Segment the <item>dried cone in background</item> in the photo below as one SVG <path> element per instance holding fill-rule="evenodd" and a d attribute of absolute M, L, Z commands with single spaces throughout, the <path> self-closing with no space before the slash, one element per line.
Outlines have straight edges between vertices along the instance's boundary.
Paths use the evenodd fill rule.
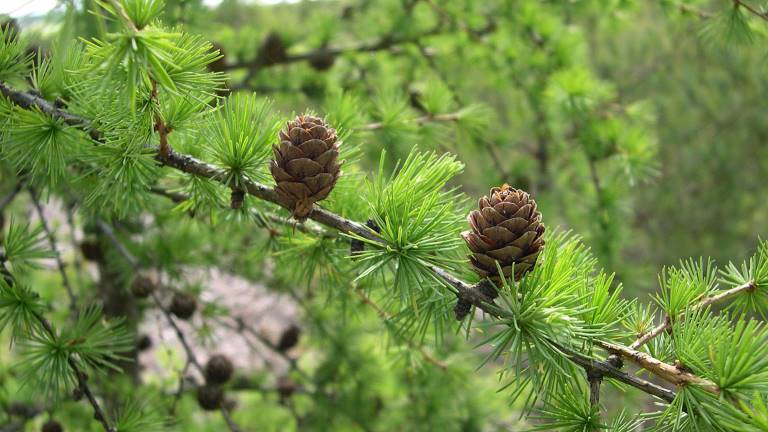
<path fill-rule="evenodd" d="M 300 221 L 306 219 L 311 212 L 314 203 L 327 197 L 340 175 L 339 148 L 336 131 L 318 117 L 302 114 L 288 124 L 280 133 L 280 144 L 273 146 L 274 158 L 270 166 L 271 172 L 276 182 L 276 191 L 280 201 L 293 212 L 293 216 Z"/>
<path fill-rule="evenodd" d="M 185 293 L 175 293 L 170 304 L 170 312 L 179 318 L 186 320 L 192 317 L 197 307 L 196 299 L 192 295 Z"/>
<path fill-rule="evenodd" d="M 42 425 L 41 431 L 44 432 L 63 432 L 63 428 L 60 423 L 55 420 L 50 419 Z"/>
<path fill-rule="evenodd" d="M 96 240 L 85 240 L 80 243 L 80 248 L 82 253 L 86 260 L 98 262 L 103 260 L 103 252 L 100 243 Z"/>
<path fill-rule="evenodd" d="M 152 346 L 152 339 L 147 335 L 145 334 L 140 336 L 136 342 L 136 348 L 139 352 L 144 351 L 148 349 Z"/>
<path fill-rule="evenodd" d="M 132 293 L 134 297 L 142 299 L 147 298 L 156 289 L 156 285 L 154 281 L 150 278 L 146 276 L 142 275 L 137 275 L 133 280 L 130 288 Z"/>
<path fill-rule="evenodd" d="M 501 284 L 501 276 L 498 271 L 497 262 L 502 271 L 504 277 L 518 280 L 535 265 L 537 258 L 544 246 L 543 236 L 545 228 L 541 221 L 542 217 L 534 201 L 527 192 L 505 185 L 491 189 L 489 197 L 484 197 L 479 200 L 479 209 L 472 211 L 467 218 L 472 230 L 461 233 L 472 253 L 470 259 L 474 270 L 482 277 L 490 279 L 497 286 Z M 464 301 L 460 299 L 454 310 L 458 319 L 462 319 L 468 312 Z M 484 284 L 483 293 L 494 299 L 498 294 L 490 284 Z"/>
<path fill-rule="evenodd" d="M 211 385 L 205 385 L 197 388 L 197 399 L 200 406 L 205 410 L 211 411 L 219 409 L 224 399 L 224 391 L 220 387 Z"/>
<path fill-rule="evenodd" d="M 277 345 L 277 349 L 281 352 L 285 352 L 296 346 L 299 340 L 301 332 L 301 328 L 294 324 L 291 324 L 282 334 L 279 340 Z"/>
<path fill-rule="evenodd" d="M 221 354 L 217 354 L 210 357 L 204 368 L 204 374 L 207 382 L 214 384 L 222 384 L 228 381 L 232 376 L 234 372 L 234 368 L 233 364 L 229 358 Z"/>
<path fill-rule="evenodd" d="M 262 64 L 268 65 L 278 63 L 284 60 L 287 56 L 286 47 L 280 35 L 274 31 L 267 34 L 261 45 L 259 53 L 259 59 Z"/>

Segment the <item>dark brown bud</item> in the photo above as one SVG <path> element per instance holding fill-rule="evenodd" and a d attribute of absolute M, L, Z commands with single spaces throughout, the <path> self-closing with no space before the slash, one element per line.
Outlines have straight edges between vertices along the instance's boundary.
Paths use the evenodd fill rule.
<path fill-rule="evenodd" d="M 220 387 L 211 385 L 206 385 L 197 387 L 197 399 L 201 408 L 208 411 L 216 410 L 220 408 L 224 399 L 224 392 Z"/>
<path fill-rule="evenodd" d="M 191 318 L 196 311 L 197 305 L 196 299 L 192 295 L 185 293 L 175 293 L 170 304 L 170 312 L 177 317 L 184 320 Z"/>
<path fill-rule="evenodd" d="M 131 292 L 133 296 L 140 299 L 144 299 L 148 297 L 155 291 L 156 287 L 156 283 L 149 277 L 142 275 L 136 275 L 133 280 L 131 284 Z"/>
<path fill-rule="evenodd" d="M 61 424 L 56 421 L 56 420 L 51 419 L 47 421 L 42 425 L 41 432 L 63 432 L 63 428 Z"/>
<path fill-rule="evenodd" d="M 217 354 L 210 357 L 204 368 L 204 373 L 207 383 L 212 384 L 222 384 L 228 381 L 232 376 L 234 372 L 234 368 L 233 364 L 229 358 L 221 354 Z"/>

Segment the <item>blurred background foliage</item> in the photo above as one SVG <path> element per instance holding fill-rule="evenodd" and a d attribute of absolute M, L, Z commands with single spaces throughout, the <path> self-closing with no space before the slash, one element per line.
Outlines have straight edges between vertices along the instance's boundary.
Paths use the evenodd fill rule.
<path fill-rule="evenodd" d="M 621 0 L 542 1 L 406 0 L 305 1 L 268 4 L 226 0 L 211 8 L 196 0 L 166 0 L 163 20 L 214 42 L 224 56 L 211 68 L 229 73 L 227 85 L 231 92 L 254 91 L 261 98 L 269 98 L 284 117 L 310 109 L 325 116 L 344 133 L 349 158 L 360 158 L 360 174 L 351 169 L 338 185 L 347 197 L 364 188 L 359 178 L 378 169 L 381 149 L 386 149 L 385 172 L 407 157 L 413 148 L 455 153 L 466 169 L 450 182 L 469 197 L 477 197 L 503 182 L 532 192 L 548 226 L 581 233 L 603 266 L 625 284 L 624 296 L 649 299 L 661 268 L 687 257 L 709 256 L 721 263 L 746 258 L 760 237 L 768 237 L 768 146 L 768 124 L 762 118 L 768 94 L 765 58 L 766 22 L 738 13 L 725 1 L 643 1 Z M 334 395 L 330 398 L 296 396 L 293 404 L 276 410 L 280 396 L 256 392 L 240 402 L 251 410 L 238 410 L 238 419 L 263 431 L 300 428 L 289 410 L 303 411 L 303 427 L 321 430 L 332 424 L 340 430 L 373 428 L 377 430 L 516 430 L 519 413 L 497 394 L 492 368 L 476 375 L 473 369 L 479 357 L 461 338 L 447 338 L 436 354 L 450 354 L 452 375 L 423 362 L 408 368 L 413 352 L 381 356 L 381 323 L 369 308 L 358 320 L 336 320 L 322 291 L 302 308 L 309 335 L 306 348 L 320 353 L 300 361 L 313 371 L 312 389 Z M 155 223 L 156 236 L 145 237 L 133 253 L 172 263 L 163 270 L 182 272 L 182 266 L 216 264 L 256 280 L 264 280 L 265 269 L 252 265 L 276 239 L 249 234 L 247 229 L 218 225 L 216 233 L 172 215 Z M 94 0 L 67 2 L 45 16 L 18 20 L 25 43 L 43 53 L 67 37 L 104 37 L 116 24 L 88 11 L 99 9 Z M 295 234 L 281 254 L 298 272 L 275 276 L 271 282 L 280 292 L 318 270 L 304 267 L 290 254 L 333 254 L 322 240 Z M 218 430 L 220 420 L 183 416 L 182 430 Z M 344 214 L 365 216 L 365 203 L 330 200 L 329 206 Z M 10 400 L 18 383 L 2 370 L 6 400 Z M 75 425 L 84 412 L 73 403 L 61 405 Z M 177 409 L 194 411 L 195 401 L 184 397 Z M 14 179 L 1 179 L 4 189 L 11 189 Z M 605 398 L 605 404 L 620 406 L 624 401 Z M 41 289 L 44 298 L 61 291 Z M 323 276 L 333 278 L 335 269 L 324 269 Z M 227 238 L 243 238 L 233 245 Z"/>

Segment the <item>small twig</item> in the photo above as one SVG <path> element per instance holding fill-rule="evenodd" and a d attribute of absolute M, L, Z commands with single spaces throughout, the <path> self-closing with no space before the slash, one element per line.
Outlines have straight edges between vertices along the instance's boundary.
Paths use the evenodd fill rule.
<path fill-rule="evenodd" d="M 270 350 L 285 360 L 291 369 L 309 381 L 311 381 L 311 378 L 309 374 L 299 367 L 296 359 L 290 356 L 285 352 L 278 349 L 276 345 L 263 335 L 245 323 L 242 317 L 235 317 L 235 325 L 230 324 L 220 320 L 218 322 L 227 327 L 236 331 L 243 331 L 251 335 Z"/>
<path fill-rule="evenodd" d="M 625 346 L 604 341 L 596 340 L 595 344 L 609 352 L 631 361 L 642 368 L 667 381 L 678 386 L 688 385 L 689 384 L 696 385 L 708 392 L 716 395 L 720 395 L 720 389 L 715 383 L 674 366 L 663 362 L 655 358 L 650 355 Z"/>
<path fill-rule="evenodd" d="M 69 306 L 72 313 L 73 317 L 77 317 L 77 296 L 76 296 L 68 278 L 65 265 L 61 257 L 54 234 L 49 225 L 45 216 L 43 208 L 33 187 L 29 187 L 28 190 L 33 203 L 36 209 L 50 246 L 53 252 L 57 267 L 69 299 Z"/>
<path fill-rule="evenodd" d="M 74 219 L 74 204 L 66 205 L 66 218 L 70 234 L 70 240 L 73 250 L 77 250 L 78 246 L 76 236 L 76 227 Z M 83 272 L 82 263 L 79 255 L 75 252 L 73 262 L 77 278 L 77 282 L 79 286 L 82 286 L 83 280 Z"/>
<path fill-rule="evenodd" d="M 176 408 L 178 403 L 179 402 L 184 391 L 184 383 L 187 372 L 191 363 L 187 357 L 183 368 L 180 372 L 179 377 L 179 385 L 177 391 L 175 392 L 173 401 L 169 410 L 171 416 L 175 415 Z"/>
<path fill-rule="evenodd" d="M 715 14 L 694 7 L 684 3 L 678 4 L 678 9 L 683 13 L 693 14 L 703 19 L 707 19 L 711 18 L 715 16 Z"/>
<path fill-rule="evenodd" d="M 712 296 L 706 297 L 702 299 L 691 307 L 692 310 L 697 310 L 705 308 L 713 304 L 721 302 L 736 296 L 744 292 L 748 292 L 757 288 L 753 280 L 744 284 L 718 293 Z M 672 323 L 669 316 L 665 316 L 663 322 L 655 327 L 651 330 L 638 337 L 629 347 L 636 350 L 660 334 L 671 329 Z M 678 318 L 678 321 L 684 319 L 684 315 L 681 314 Z"/>
<path fill-rule="evenodd" d="M 460 112 L 451 112 L 453 113 L 435 114 L 431 114 L 420 116 L 405 121 L 408 123 L 412 123 L 420 126 L 430 122 L 456 122 L 460 120 L 463 114 Z M 374 122 L 354 128 L 355 131 L 373 131 L 382 129 L 386 127 L 386 124 L 382 122 Z"/>
<path fill-rule="evenodd" d="M 754 15 L 764 20 L 768 21 L 768 12 L 762 12 L 758 10 L 743 0 L 732 0 L 735 7 L 742 7 Z"/>
<path fill-rule="evenodd" d="M 359 53 L 374 52 L 388 49 L 401 44 L 406 44 L 422 38 L 439 34 L 442 30 L 439 26 L 434 28 L 412 36 L 398 38 L 391 35 L 387 35 L 374 42 L 367 42 L 341 47 L 323 47 L 305 52 L 300 54 L 288 55 L 277 59 L 267 60 L 259 56 L 249 61 L 231 63 L 223 67 L 224 71 L 245 68 L 256 70 L 266 67 L 282 64 L 287 64 L 306 61 L 315 61 L 329 58 L 334 58 L 347 53 Z"/>
<path fill-rule="evenodd" d="M 590 405 L 594 408 L 599 410 L 600 392 L 600 388 L 602 380 L 602 374 L 601 374 L 593 369 L 585 368 L 587 379 L 589 386 L 589 397 Z"/>
<path fill-rule="evenodd" d="M 26 183 L 26 180 L 21 180 L 16 184 L 12 190 L 0 199 L 0 213 L 2 213 L 5 209 L 15 198 L 20 192 L 23 188 Z"/>

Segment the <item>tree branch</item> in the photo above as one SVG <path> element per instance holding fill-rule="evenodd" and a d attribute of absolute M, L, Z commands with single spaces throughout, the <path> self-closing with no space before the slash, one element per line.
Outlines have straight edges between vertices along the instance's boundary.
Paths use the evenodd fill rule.
<path fill-rule="evenodd" d="M 762 12 L 758 10 L 754 7 L 749 4 L 744 0 L 732 0 L 735 7 L 742 7 L 754 15 L 768 22 L 768 12 Z"/>
<path fill-rule="evenodd" d="M 661 388 L 651 383 L 634 377 L 630 377 L 605 361 L 598 361 L 582 355 L 571 350 L 561 349 L 574 363 L 600 371 L 604 376 L 616 379 L 655 396 L 665 395 L 667 402 L 674 398 L 674 393 L 661 391 Z M 461 299 L 467 300 L 480 309 L 493 316 L 504 317 L 508 315 L 505 311 L 494 304 L 475 287 L 455 277 L 440 267 L 432 266 L 430 268 L 438 279 L 442 280 Z M 309 218 L 343 233 L 361 237 L 382 245 L 386 244 L 376 232 L 357 222 L 349 220 L 332 212 L 316 206 L 310 214 Z M 170 151 L 166 156 L 155 156 L 158 161 L 175 169 L 221 182 L 223 172 L 214 166 L 198 160 L 191 156 Z M 598 345 L 611 352 L 619 354 L 643 367 L 651 363 L 651 359 L 658 363 L 654 369 L 660 372 L 662 378 L 669 378 L 675 383 L 680 382 L 680 377 L 663 367 L 663 363 L 650 357 L 635 356 L 634 351 L 629 348 L 607 342 L 595 341 Z M 257 198 L 279 205 L 276 194 L 271 187 L 248 180 L 244 184 L 247 193 Z M 55 117 L 60 110 L 45 110 L 46 105 L 33 105 Z M 685 376 L 690 382 L 701 384 L 703 380 L 691 374 Z M 21 92 L 8 88 L 0 83 L 0 90 L 14 95 Z M 117 249 L 128 259 L 130 255 L 124 247 Z M 78 118 L 78 124 L 87 126 L 90 122 Z M 112 240 L 119 240 L 112 234 L 105 232 Z M 671 369 L 675 366 L 665 365 Z M 49 103 L 48 108 L 53 108 Z"/>
<path fill-rule="evenodd" d="M 13 189 L 0 200 L 0 213 L 2 213 L 5 209 L 16 197 L 20 192 L 26 183 L 26 180 L 21 180 L 15 185 Z"/>
<path fill-rule="evenodd" d="M 398 45 L 410 43 L 425 37 L 433 36 L 441 33 L 443 30 L 439 25 L 434 28 L 411 36 L 401 37 L 396 37 L 392 34 L 383 37 L 376 41 L 359 43 L 341 47 L 322 47 L 299 54 L 287 55 L 281 58 L 273 59 L 266 59 L 262 56 L 258 56 L 252 60 L 232 63 L 222 66 L 224 71 L 246 68 L 253 70 L 283 64 L 288 64 L 306 61 L 317 61 L 340 56 L 349 53 L 367 53 L 385 50 Z"/>
<path fill-rule="evenodd" d="M 417 117 L 407 120 L 408 123 L 413 123 L 419 126 L 432 122 L 457 122 L 462 118 L 463 112 L 450 112 L 452 113 L 434 114 L 429 114 Z M 354 128 L 355 131 L 373 131 L 382 129 L 386 127 L 386 124 L 379 122 L 374 122 Z"/>
<path fill-rule="evenodd" d="M 622 345 L 604 341 L 596 340 L 595 344 L 600 347 L 627 360 L 629 360 L 646 370 L 669 382 L 678 386 L 689 385 L 696 385 L 713 394 L 720 395 L 720 388 L 714 383 L 677 367 L 663 362 L 647 354 Z"/>
<path fill-rule="evenodd" d="M 94 418 L 102 424 L 103 428 L 106 432 L 117 432 L 115 428 L 111 426 L 98 401 L 95 397 L 87 382 L 88 378 L 87 374 L 80 369 L 75 358 L 71 355 L 67 355 L 67 361 L 68 365 L 74 374 L 79 388 L 86 397 L 94 412 Z M 57 338 L 56 333 L 49 321 L 43 316 L 36 311 L 32 311 L 33 316 L 38 322 L 46 333 L 53 339 Z M 0 255 L 0 272 L 9 281 L 14 282 L 14 276 L 6 269 L 2 255 Z"/>
<path fill-rule="evenodd" d="M 155 305 L 162 313 L 175 332 L 187 356 L 187 361 L 193 365 L 198 370 L 201 375 L 205 375 L 204 367 L 197 359 L 195 354 L 182 331 L 169 311 L 163 304 L 157 293 L 153 291 L 151 297 Z M 123 243 L 116 235 L 112 227 L 101 219 L 97 220 L 98 227 L 112 243 L 120 255 L 136 270 L 140 270 L 140 263 L 128 250 Z M 230 431 L 235 432 L 239 432 L 240 428 L 233 420 L 227 408 L 222 404 L 219 409 L 227 424 Z"/>
<path fill-rule="evenodd" d="M 42 226 L 54 255 L 58 270 L 69 299 L 69 306 L 73 316 L 77 316 L 77 299 L 66 272 L 66 268 L 57 245 L 55 236 L 48 223 L 44 213 L 44 210 L 33 187 L 29 187 L 28 190 L 41 222 Z"/>
<path fill-rule="evenodd" d="M 753 280 L 744 284 L 718 293 L 714 295 L 702 299 L 697 303 L 692 306 L 692 310 L 699 310 L 716 303 L 721 302 L 736 296 L 744 292 L 752 291 L 757 288 Z M 638 337 L 629 347 L 636 350 L 660 334 L 671 329 L 672 324 L 669 316 L 666 316 L 663 322 L 646 333 Z M 684 315 L 680 315 L 677 320 L 682 320 Z"/>

